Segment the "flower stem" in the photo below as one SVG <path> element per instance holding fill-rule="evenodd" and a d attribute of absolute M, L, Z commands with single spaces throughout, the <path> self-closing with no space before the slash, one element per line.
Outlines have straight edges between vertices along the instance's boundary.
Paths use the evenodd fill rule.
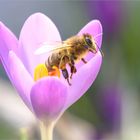
<path fill-rule="evenodd" d="M 41 140 L 53 140 L 53 133 L 54 123 L 49 123 L 49 124 L 44 121 L 41 121 L 40 124 Z"/>
<path fill-rule="evenodd" d="M 20 131 L 20 140 L 28 140 L 28 132 L 27 128 L 21 128 Z"/>

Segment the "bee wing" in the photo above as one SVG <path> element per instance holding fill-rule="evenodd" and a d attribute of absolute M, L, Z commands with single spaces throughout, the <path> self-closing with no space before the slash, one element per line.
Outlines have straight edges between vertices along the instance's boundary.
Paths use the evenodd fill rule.
<path fill-rule="evenodd" d="M 55 41 L 57 42 L 44 42 L 39 45 L 39 48 L 36 49 L 34 53 L 36 55 L 40 55 L 46 53 L 48 53 L 52 51 L 57 49 L 62 48 L 63 42 Z"/>
<path fill-rule="evenodd" d="M 34 54 L 36 55 L 40 55 L 51 51 L 52 50 L 52 46 L 44 45 L 42 45 L 42 46 L 35 50 Z"/>

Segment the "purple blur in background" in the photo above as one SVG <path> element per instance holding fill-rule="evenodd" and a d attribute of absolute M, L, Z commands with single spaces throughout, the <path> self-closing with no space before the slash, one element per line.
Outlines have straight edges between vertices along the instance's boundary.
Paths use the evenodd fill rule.
<path fill-rule="evenodd" d="M 93 2 L 95 1 L 91 1 L 87 3 L 87 8 L 89 12 L 88 13 L 91 18 L 97 18 L 102 22 L 104 31 L 107 36 L 112 37 L 113 34 L 113 36 L 117 33 L 115 32 L 119 32 L 122 25 L 123 19 L 123 12 L 124 14 L 123 7 L 123 2 L 121 1 L 99 1 Z"/>

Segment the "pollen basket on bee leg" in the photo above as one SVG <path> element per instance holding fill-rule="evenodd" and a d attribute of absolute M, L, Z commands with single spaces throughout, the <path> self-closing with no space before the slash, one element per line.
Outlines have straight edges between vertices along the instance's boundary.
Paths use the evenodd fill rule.
<path fill-rule="evenodd" d="M 48 75 L 51 76 L 56 76 L 60 78 L 60 71 L 58 67 L 54 66 L 53 66 L 51 71 L 49 71 Z"/>

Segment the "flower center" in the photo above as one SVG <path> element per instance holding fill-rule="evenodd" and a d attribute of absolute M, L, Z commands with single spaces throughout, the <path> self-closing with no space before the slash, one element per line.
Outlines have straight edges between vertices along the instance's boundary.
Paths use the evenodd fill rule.
<path fill-rule="evenodd" d="M 34 81 L 36 81 L 44 77 L 49 76 L 56 76 L 60 78 L 60 70 L 55 66 L 53 66 L 51 71 L 48 71 L 48 70 L 45 65 L 46 64 L 40 64 L 36 66 L 34 72 Z"/>

